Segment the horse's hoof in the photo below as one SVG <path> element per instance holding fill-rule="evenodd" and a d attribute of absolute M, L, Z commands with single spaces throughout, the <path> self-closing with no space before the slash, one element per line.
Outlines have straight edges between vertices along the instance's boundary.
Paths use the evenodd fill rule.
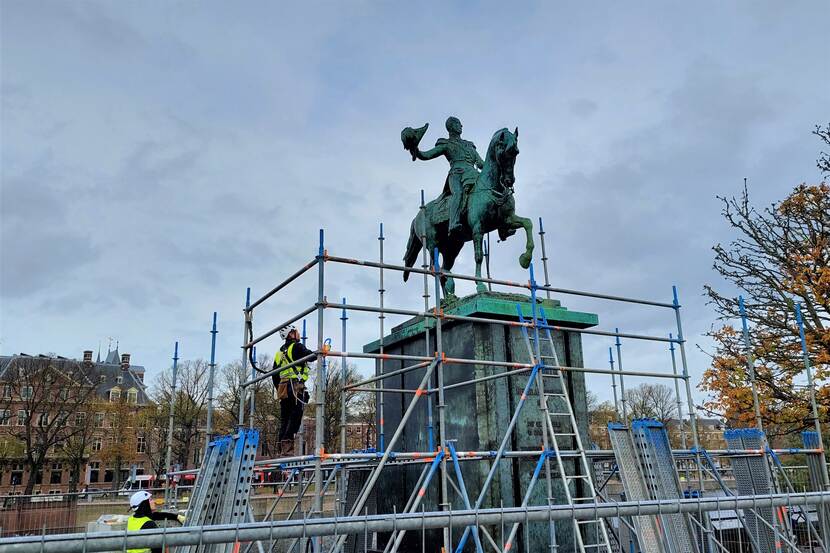
<path fill-rule="evenodd" d="M 476 287 L 477 293 L 483 293 L 488 291 L 488 288 L 486 284 L 482 282 L 479 282 Z"/>
<path fill-rule="evenodd" d="M 520 256 L 519 261 L 520 265 L 523 269 L 527 269 L 529 267 L 532 260 L 532 255 L 528 253 L 524 253 Z"/>

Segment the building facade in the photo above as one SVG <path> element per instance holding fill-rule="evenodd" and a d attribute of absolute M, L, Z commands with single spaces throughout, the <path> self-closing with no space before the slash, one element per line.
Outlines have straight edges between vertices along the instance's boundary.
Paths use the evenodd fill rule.
<path fill-rule="evenodd" d="M 145 367 L 130 364 L 130 354 L 120 354 L 117 349 L 93 361 L 91 351 L 85 351 L 82 360 L 53 356 L 19 354 L 0 358 L 0 495 L 21 494 L 29 490 L 34 494 L 59 494 L 70 490 L 113 489 L 128 479 L 133 466 L 137 475 L 152 472 L 147 451 L 147 441 L 141 429 L 141 414 L 149 403 L 144 382 Z"/>

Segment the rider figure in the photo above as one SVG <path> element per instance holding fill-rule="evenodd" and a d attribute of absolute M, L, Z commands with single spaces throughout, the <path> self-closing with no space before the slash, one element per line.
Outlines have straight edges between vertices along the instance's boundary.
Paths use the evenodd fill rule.
<path fill-rule="evenodd" d="M 462 227 L 462 210 L 464 194 L 469 193 L 477 179 L 484 162 L 477 152 L 473 142 L 461 139 L 462 125 L 457 117 L 451 116 L 446 121 L 445 125 L 450 137 L 437 139 L 435 147 L 427 151 L 423 152 L 414 147 L 413 155 L 422 160 L 429 160 L 444 155 L 451 166 L 446 180 L 451 193 L 449 215 L 449 227 L 448 232 L 450 236 L 457 233 Z"/>

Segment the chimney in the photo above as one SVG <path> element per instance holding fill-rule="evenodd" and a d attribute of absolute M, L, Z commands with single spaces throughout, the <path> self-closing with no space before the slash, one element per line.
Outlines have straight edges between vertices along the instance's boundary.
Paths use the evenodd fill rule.
<path fill-rule="evenodd" d="M 84 350 L 83 353 L 83 361 L 84 365 L 89 366 L 93 365 L 92 364 L 92 359 L 93 351 L 91 350 Z"/>
<path fill-rule="evenodd" d="M 125 353 L 121 355 L 121 367 L 123 370 L 127 370 L 129 368 L 130 364 L 130 355 L 129 353 Z"/>

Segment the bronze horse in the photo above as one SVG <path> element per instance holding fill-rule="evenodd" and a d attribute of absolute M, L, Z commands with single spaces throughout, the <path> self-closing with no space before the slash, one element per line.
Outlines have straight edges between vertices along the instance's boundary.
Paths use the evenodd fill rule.
<path fill-rule="evenodd" d="M 467 198 L 462 232 L 448 237 L 448 189 L 421 209 L 412 222 L 404 260 L 406 267 L 413 267 L 423 246 L 421 236 L 425 237 L 426 245 L 434 266 L 436 261 L 434 252 L 436 247 L 442 259 L 441 269 L 450 272 L 457 257 L 466 242 L 472 240 L 474 244 L 476 268 L 475 275 L 480 280 L 483 256 L 483 237 L 487 233 L 496 229 L 501 240 L 505 240 L 520 228 L 524 228 L 526 235 L 526 248 L 519 258 L 520 265 L 524 268 L 530 267 L 534 245 L 532 235 L 532 223 L 530 219 L 516 215 L 513 193 L 515 160 L 519 152 L 518 143 L 518 128 L 512 133 L 506 127 L 495 133 L 488 147 L 482 170 Z M 441 281 L 445 302 L 456 300 L 454 280 L 450 277 L 442 277 Z M 477 280 L 477 292 L 484 292 L 487 288 L 483 281 Z M 404 282 L 408 279 L 409 271 L 403 273 Z"/>

